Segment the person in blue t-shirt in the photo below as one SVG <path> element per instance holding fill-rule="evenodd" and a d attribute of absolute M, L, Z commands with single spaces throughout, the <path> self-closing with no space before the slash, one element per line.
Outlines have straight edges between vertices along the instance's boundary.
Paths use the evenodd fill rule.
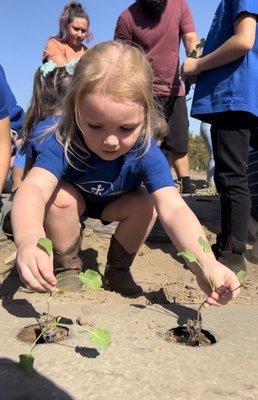
<path fill-rule="evenodd" d="M 50 60 L 37 69 L 34 77 L 33 92 L 30 104 L 26 114 L 25 122 L 24 126 L 23 143 L 17 148 L 14 161 L 12 167 L 10 183 L 12 194 L 17 190 L 27 172 L 31 169 L 38 155 L 44 146 L 45 141 L 53 134 L 53 128 L 60 119 L 62 111 L 62 102 L 71 79 L 76 62 L 70 62 L 63 67 L 59 67 Z M 10 221 L 10 213 L 7 213 L 4 220 L 3 229 L 4 233 L 11 236 L 12 234 L 12 229 Z"/>
<path fill-rule="evenodd" d="M 250 196 L 247 177 L 248 147 L 249 143 L 258 150 L 258 137 L 253 128 L 258 127 L 258 99 L 257 95 L 258 77 L 258 36 L 257 32 L 258 4 L 257 0 L 222 0 L 219 5 L 210 29 L 201 58 L 197 59 L 187 58 L 181 69 L 183 77 L 198 76 L 192 105 L 191 116 L 212 124 L 211 131 L 215 164 L 215 181 L 217 190 L 221 195 L 221 232 L 217 237 L 217 241 L 213 248 L 217 258 L 228 267 L 242 270 L 246 268 L 244 257 L 245 247 L 248 231 L 248 223 L 250 212 Z"/>
<path fill-rule="evenodd" d="M 8 180 L 8 176 L 11 160 L 12 151 L 15 147 L 15 141 L 20 133 L 22 128 L 24 115 L 23 110 L 20 106 L 18 106 L 14 95 L 13 94 L 7 81 L 3 67 L 0 64 L 0 231 L 1 233 L 4 216 L 2 212 L 2 193 L 6 188 L 6 184 Z"/>
<path fill-rule="evenodd" d="M 5 73 L 3 68 L 0 64 L 0 78 L 2 82 L 2 86 L 1 89 L 2 93 L 5 98 L 6 106 L 10 119 L 10 125 L 11 131 L 10 129 L 11 140 L 10 144 L 11 150 L 11 156 L 15 158 L 16 149 L 18 145 L 18 141 L 19 141 L 23 133 L 24 116 L 24 112 L 22 108 L 17 103 L 17 101 L 7 81 Z M 10 162 L 9 167 L 9 174 L 11 177 L 12 171 L 12 167 Z M 5 189 L 8 185 L 7 181 L 5 183 Z"/>
<path fill-rule="evenodd" d="M 7 106 L 7 102 L 5 90 L 6 84 L 6 79 L 1 66 L 0 67 L 0 212 L 2 207 L 2 201 L 1 197 L 5 181 L 8 173 L 11 157 L 11 145 L 10 124 L 10 114 Z"/>
<path fill-rule="evenodd" d="M 204 306 L 224 304 L 239 293 L 239 281 L 235 274 L 216 260 L 212 252 L 205 252 L 200 244 L 200 238 L 206 239 L 200 224 L 175 188 L 168 162 L 151 137 L 152 127 L 156 114 L 152 93 L 152 70 L 145 56 L 135 47 L 115 41 L 98 44 L 88 51 L 79 61 L 63 104 L 63 116 L 57 128 L 56 134 L 46 142 L 33 167 L 19 188 L 14 198 L 12 213 L 12 220 L 17 251 L 17 266 L 21 280 L 33 290 L 54 292 L 57 283 L 68 281 L 71 289 L 76 290 L 73 281 L 79 281 L 73 276 L 82 269 L 78 254 L 81 236 L 79 221 L 90 217 L 101 219 L 104 223 L 119 222 L 114 235 L 111 239 L 104 279 L 109 288 L 124 295 L 141 294 L 142 290 L 133 279 L 130 268 L 136 253 L 152 228 L 157 215 L 169 236 L 179 250 L 188 249 L 195 253 L 201 268 L 195 263 L 188 262 L 189 267 L 197 277 L 198 283 L 207 295 Z M 54 259 L 37 246 L 38 239 L 46 235 L 53 241 Z M 64 279 L 57 281 L 59 272 Z"/>
<path fill-rule="evenodd" d="M 62 102 L 71 79 L 76 61 L 71 62 L 62 67 L 58 67 L 53 61 L 48 61 L 37 69 L 34 77 L 33 92 L 29 107 L 26 116 L 24 128 L 23 144 L 21 151 L 22 153 L 26 153 L 26 158 L 25 175 L 32 167 L 38 155 L 41 151 L 43 149 L 45 140 L 53 134 L 53 128 L 58 122 L 62 113 Z"/>
<path fill-rule="evenodd" d="M 10 119 L 10 125 L 12 130 L 15 131 L 16 135 L 20 137 L 22 135 L 22 131 L 24 120 L 24 112 L 21 106 L 18 105 L 15 97 L 7 81 L 3 67 L 0 64 L 0 79 L 2 83 L 1 90 L 2 95 L 5 97 L 6 107 L 8 111 Z"/>

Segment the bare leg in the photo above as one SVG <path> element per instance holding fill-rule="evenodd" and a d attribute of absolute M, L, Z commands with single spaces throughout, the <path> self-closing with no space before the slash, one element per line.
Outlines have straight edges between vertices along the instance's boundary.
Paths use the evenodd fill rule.
<path fill-rule="evenodd" d="M 145 191 L 140 191 L 125 195 L 116 201 L 109 204 L 102 213 L 102 218 L 106 220 L 118 220 L 120 222 L 113 237 L 112 235 L 107 257 L 107 263 L 104 276 L 105 282 L 109 288 L 124 295 L 139 295 L 143 293 L 142 288 L 136 284 L 130 272 L 130 268 L 132 264 L 137 251 L 150 232 L 156 219 L 156 212 L 150 197 Z"/>
<path fill-rule="evenodd" d="M 178 153 L 170 152 L 172 165 L 174 168 L 179 181 L 180 181 L 181 191 L 184 194 L 191 194 L 195 193 L 195 187 L 192 183 L 191 185 L 190 175 L 189 160 L 188 153 Z"/>
<path fill-rule="evenodd" d="M 77 189 L 68 183 L 62 182 L 57 188 L 50 199 L 46 209 L 45 221 L 44 222 L 46 234 L 52 240 L 54 248 L 61 252 L 65 252 L 75 241 L 80 235 L 79 216 L 84 212 L 85 206 L 84 199 Z"/>
<path fill-rule="evenodd" d="M 177 177 L 180 178 L 188 176 L 190 176 L 190 172 L 189 163 L 188 153 L 186 154 L 185 154 L 170 152 L 172 165 L 175 170 Z"/>
<path fill-rule="evenodd" d="M 115 233 L 115 237 L 128 253 L 135 253 L 145 241 L 151 230 L 155 222 L 157 215 L 151 199 L 148 193 L 144 190 L 140 190 L 140 191 L 127 194 L 107 205 L 102 214 L 102 219 L 109 221 L 120 221 Z"/>

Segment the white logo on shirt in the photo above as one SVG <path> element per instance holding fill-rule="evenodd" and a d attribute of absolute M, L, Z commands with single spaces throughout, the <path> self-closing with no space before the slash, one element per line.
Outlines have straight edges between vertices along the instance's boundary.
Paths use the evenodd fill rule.
<path fill-rule="evenodd" d="M 91 187 L 91 192 L 95 194 L 96 195 L 97 195 L 101 196 L 103 191 L 104 191 L 104 189 L 101 184 L 97 184 L 99 185 L 96 187 Z"/>

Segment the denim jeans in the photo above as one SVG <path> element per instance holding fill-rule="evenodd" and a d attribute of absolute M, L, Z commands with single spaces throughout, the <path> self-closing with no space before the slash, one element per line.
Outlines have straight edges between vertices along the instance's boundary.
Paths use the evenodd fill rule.
<path fill-rule="evenodd" d="M 250 140 L 254 148 L 258 149 L 258 133 L 251 127 L 258 126 L 258 118 L 249 118 L 250 114 L 241 112 L 228 112 L 219 115 L 216 121 L 212 124 L 211 131 L 212 140 L 215 163 L 215 171 L 214 178 L 218 193 L 221 195 L 221 232 L 217 238 L 217 249 L 233 251 L 240 253 L 244 253 L 248 235 L 248 223 L 250 212 L 250 195 L 247 176 L 248 154 Z"/>
<path fill-rule="evenodd" d="M 210 187 L 210 185 L 214 185 L 214 175 L 215 163 L 213 153 L 212 143 L 211 134 L 211 127 L 210 123 L 202 122 L 200 128 L 200 133 L 204 141 L 207 150 L 209 155 L 209 158 L 206 171 L 207 175 L 207 183 Z"/>

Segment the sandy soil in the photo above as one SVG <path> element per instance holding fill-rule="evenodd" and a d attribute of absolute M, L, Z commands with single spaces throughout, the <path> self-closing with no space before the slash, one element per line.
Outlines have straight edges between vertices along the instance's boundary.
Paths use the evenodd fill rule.
<path fill-rule="evenodd" d="M 198 304 L 203 301 L 204 295 L 199 288 L 194 277 L 188 270 L 184 269 L 182 265 L 177 259 L 175 250 L 158 224 L 156 228 L 152 233 L 148 242 L 140 250 L 134 262 L 133 273 L 136 280 L 144 289 L 144 295 L 134 300 L 137 304 L 164 303 L 169 302 Z M 116 227 L 112 224 L 106 227 L 93 220 L 89 220 L 86 225 L 81 255 L 85 268 L 91 268 L 103 273 L 110 236 Z M 28 293 L 22 290 L 20 281 L 17 275 L 14 262 L 6 263 L 15 250 L 13 242 L 2 235 L 0 242 L 0 292 L 1 298 L 11 298 L 37 302 L 41 302 L 46 294 Z M 202 192 L 201 196 L 191 197 L 190 204 L 203 224 L 210 244 L 214 242 L 215 236 L 213 232 L 219 224 L 218 217 L 218 199 L 207 196 Z M 95 303 L 132 303 L 132 299 L 123 297 L 118 294 L 102 289 L 96 293 L 86 289 L 79 293 L 67 293 L 53 299 L 53 302 L 61 303 L 82 302 L 86 299 Z M 258 304 L 258 264 L 247 260 L 248 272 L 247 287 L 243 289 L 240 296 L 234 302 L 243 304 Z M 195 174 L 194 179 L 199 188 L 203 182 L 203 175 Z M 250 260 L 249 250 L 246 257 Z M 211 225 L 215 226 L 214 230 Z"/>

